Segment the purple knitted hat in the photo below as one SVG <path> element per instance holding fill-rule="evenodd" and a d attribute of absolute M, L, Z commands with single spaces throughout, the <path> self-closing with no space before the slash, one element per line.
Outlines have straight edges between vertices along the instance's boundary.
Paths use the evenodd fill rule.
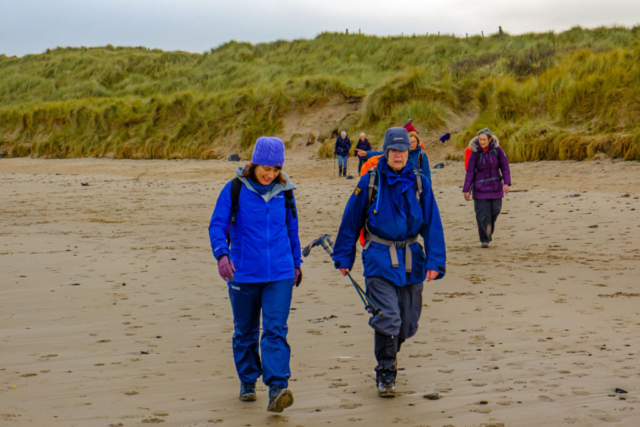
<path fill-rule="evenodd" d="M 285 160 L 285 145 L 281 139 L 274 137 L 261 137 L 257 139 L 252 155 L 251 163 L 257 165 L 277 167 L 282 167 Z"/>

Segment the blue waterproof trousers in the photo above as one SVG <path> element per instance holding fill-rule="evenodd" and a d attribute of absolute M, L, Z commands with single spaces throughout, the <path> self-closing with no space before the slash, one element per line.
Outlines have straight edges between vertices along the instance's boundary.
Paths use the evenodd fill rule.
<path fill-rule="evenodd" d="M 276 386 L 287 388 L 290 375 L 290 347 L 287 342 L 286 336 L 288 331 L 287 321 L 290 310 L 292 297 L 293 279 L 279 281 L 263 283 L 245 283 L 229 282 L 228 287 L 234 318 L 233 352 L 235 364 L 240 380 L 245 383 L 255 383 L 258 377 L 262 374 L 264 383 L 268 386 Z M 262 311 L 263 331 L 260 340 L 260 315 Z M 260 356 L 262 352 L 262 362 Z M 260 353 L 258 348 L 260 344 Z"/>
<path fill-rule="evenodd" d="M 348 167 L 348 161 L 349 157 L 347 156 L 343 156 L 339 155 L 337 156 L 338 160 L 338 164 L 340 168 L 341 167 L 345 169 Z"/>

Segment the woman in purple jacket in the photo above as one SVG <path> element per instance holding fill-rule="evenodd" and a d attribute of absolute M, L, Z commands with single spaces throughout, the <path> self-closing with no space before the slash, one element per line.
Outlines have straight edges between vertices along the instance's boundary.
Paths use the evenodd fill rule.
<path fill-rule="evenodd" d="M 500 213 L 504 195 L 509 193 L 511 182 L 510 172 L 508 160 L 497 139 L 487 127 L 479 131 L 474 139 L 470 142 L 469 146 L 471 153 L 467 167 L 466 175 L 463 190 L 465 199 L 469 201 L 473 196 L 477 223 L 482 248 L 488 248 L 495 230 L 495 223 Z"/>

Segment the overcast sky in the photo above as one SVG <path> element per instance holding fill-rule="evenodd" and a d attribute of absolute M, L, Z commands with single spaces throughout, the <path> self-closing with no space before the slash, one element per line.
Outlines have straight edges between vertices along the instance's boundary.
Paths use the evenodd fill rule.
<path fill-rule="evenodd" d="M 312 38 L 324 31 L 362 30 L 366 34 L 389 35 L 435 33 L 439 31 L 459 35 L 496 32 L 499 25 L 512 34 L 553 30 L 560 31 L 579 25 L 586 27 L 621 25 L 629 27 L 640 23 L 640 0 L 370 0 L 70 0 L 0 0 L 0 53 L 19 56 L 61 46 L 142 46 L 172 50 L 203 52 L 230 40 L 247 41 L 255 43 L 286 39 Z"/>

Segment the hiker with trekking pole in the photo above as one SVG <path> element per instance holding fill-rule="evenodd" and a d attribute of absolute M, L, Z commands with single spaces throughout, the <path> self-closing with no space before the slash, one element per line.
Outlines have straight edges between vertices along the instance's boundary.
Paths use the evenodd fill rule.
<path fill-rule="evenodd" d="M 350 273 L 356 258 L 356 246 L 361 230 L 365 230 L 365 243 L 362 256 L 367 297 L 378 310 L 372 313 L 368 323 L 374 330 L 374 353 L 377 361 L 376 374 L 376 383 L 379 397 L 394 397 L 397 371 L 397 354 L 403 342 L 417 333 L 422 304 L 423 282 L 440 279 L 446 274 L 446 252 L 442 223 L 431 185 L 423 174 L 416 170 L 408 160 L 411 144 L 408 132 L 402 128 L 390 128 L 385 134 L 383 145 L 383 155 L 376 166 L 361 178 L 346 206 L 333 252 L 334 265 L 343 275 L 351 277 Z M 425 249 L 419 242 L 420 235 L 424 241 Z"/>
<path fill-rule="evenodd" d="M 340 135 L 336 139 L 334 151 L 334 155 L 337 155 L 338 160 L 339 176 L 347 176 L 347 172 L 349 153 L 352 144 L 348 136 L 346 131 L 342 131 Z"/>
<path fill-rule="evenodd" d="M 489 128 L 484 128 L 477 133 L 477 137 L 473 138 L 468 147 L 465 154 L 465 161 L 466 172 L 463 190 L 465 200 L 469 201 L 473 196 L 478 231 L 481 244 L 481 248 L 488 248 L 495 230 L 495 225 L 501 210 L 503 197 L 509 193 L 511 181 L 509 162 L 497 139 L 491 132 Z"/>
<path fill-rule="evenodd" d="M 302 279 L 300 242 L 298 236 L 298 221 L 293 191 L 295 187 L 282 170 L 285 159 L 285 145 L 280 139 L 273 137 L 259 137 L 255 145 L 250 164 L 236 171 L 236 177 L 225 185 L 219 196 L 210 222 L 209 233 L 213 253 L 217 260 L 219 274 L 227 283 L 234 318 L 233 353 L 237 372 L 241 382 L 239 400 L 244 401 L 256 401 L 256 381 L 262 374 L 264 383 L 269 387 L 267 411 L 280 412 L 293 404 L 293 393 L 287 388 L 290 375 L 290 349 L 287 339 L 287 322 L 291 304 L 293 287 L 300 285 Z M 262 335 L 260 338 L 260 319 L 262 311 Z"/>

